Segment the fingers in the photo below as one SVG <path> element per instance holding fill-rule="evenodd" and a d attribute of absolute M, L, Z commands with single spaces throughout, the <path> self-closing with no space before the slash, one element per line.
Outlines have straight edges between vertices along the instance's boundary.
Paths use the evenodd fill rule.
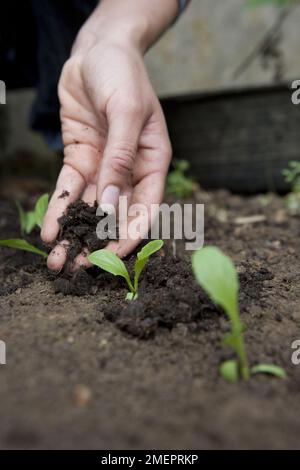
<path fill-rule="evenodd" d="M 147 235 L 151 226 L 155 221 L 159 206 L 163 199 L 165 183 L 172 152 L 165 120 L 159 105 L 142 133 L 140 140 L 140 150 L 134 168 L 134 176 L 132 182 L 134 186 L 131 197 L 128 217 L 120 215 L 119 220 L 119 225 L 120 241 L 109 243 L 108 248 L 116 253 L 119 257 L 124 257 L 131 253 Z"/>
<path fill-rule="evenodd" d="M 43 226 L 41 232 L 41 238 L 46 243 L 51 243 L 56 240 L 59 232 L 59 224 L 57 220 L 59 218 L 63 215 L 68 205 L 73 202 L 79 197 L 83 190 L 85 185 L 85 181 L 81 174 L 65 163 L 60 173 L 55 190 L 50 201 L 44 220 Z"/>
<path fill-rule="evenodd" d="M 60 244 L 56 245 L 56 246 L 50 253 L 47 260 L 47 265 L 49 269 L 57 272 L 61 270 L 66 262 L 67 258 L 68 242 L 63 240 Z"/>
<path fill-rule="evenodd" d="M 88 261 L 87 257 L 89 253 L 87 249 L 86 249 L 76 257 L 71 267 L 70 268 L 71 271 L 75 271 L 81 268 L 87 269 L 91 267 L 93 265 Z M 93 205 L 96 199 L 96 185 L 91 185 L 90 183 L 84 191 L 82 197 L 83 201 L 90 205 Z M 96 231 L 96 226 L 95 229 Z"/>
<path fill-rule="evenodd" d="M 84 250 L 83 252 L 78 255 L 75 259 L 73 264 L 71 267 L 71 271 L 75 271 L 81 268 L 86 269 L 92 267 L 92 263 L 89 262 L 88 258 L 87 258 L 90 253 L 89 254 L 88 250 Z"/>
<path fill-rule="evenodd" d="M 96 200 L 96 194 L 97 190 L 96 185 L 90 184 L 89 184 L 84 191 L 82 196 L 82 200 L 88 204 L 92 206 Z"/>
<path fill-rule="evenodd" d="M 164 195 L 165 182 L 171 158 L 172 151 L 165 120 L 161 109 L 159 105 L 157 111 L 149 121 L 148 126 L 141 137 L 141 145 L 142 149 L 139 154 L 135 167 L 133 183 L 134 187 L 129 210 L 128 217 L 126 224 L 120 217 L 120 225 L 119 229 L 121 236 L 119 242 L 110 244 L 108 248 L 115 252 L 121 257 L 125 257 L 136 248 L 142 239 L 146 237 L 155 220 Z M 126 229 L 127 223 L 127 237 L 122 234 Z"/>
<path fill-rule="evenodd" d="M 132 175 L 141 131 L 144 124 L 144 120 L 141 111 L 136 107 L 131 105 L 109 115 L 109 126 L 107 142 L 104 151 L 98 179 L 97 198 L 99 204 L 112 204 L 116 209 L 118 204 L 119 196 L 131 186 Z"/>
<path fill-rule="evenodd" d="M 159 205 L 162 200 L 164 192 L 165 177 L 165 173 L 158 171 L 150 174 L 143 179 L 134 189 L 130 206 L 127 220 L 120 218 L 120 225 L 119 230 L 121 239 L 117 242 L 110 242 L 107 248 L 114 252 L 121 258 L 130 254 L 147 235 L 151 226 L 155 220 Z"/>
<path fill-rule="evenodd" d="M 60 271 L 63 267 L 67 260 L 67 254 L 69 245 L 69 241 L 62 241 L 52 250 L 48 257 L 47 265 L 50 270 L 56 271 Z M 83 250 L 85 251 L 77 256 L 72 264 L 73 265 L 68 268 L 72 271 L 74 271 L 81 267 L 86 268 L 84 269 L 91 267 L 91 265 L 87 259 L 88 254 L 87 250 Z M 87 204 L 93 205 L 96 197 L 96 185 L 88 185 L 83 193 L 82 198 Z"/>

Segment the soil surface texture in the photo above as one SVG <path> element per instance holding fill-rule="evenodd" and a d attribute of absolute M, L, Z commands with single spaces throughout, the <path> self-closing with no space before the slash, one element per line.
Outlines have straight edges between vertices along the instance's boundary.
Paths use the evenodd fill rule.
<path fill-rule="evenodd" d="M 283 380 L 261 375 L 253 377 L 248 383 L 228 384 L 219 376 L 218 369 L 222 361 L 232 357 L 231 350 L 221 345 L 222 338 L 228 332 L 229 324 L 225 314 L 213 304 L 194 280 L 190 262 L 191 252 L 184 251 L 184 242 L 168 243 L 149 262 L 142 276 L 138 301 L 125 302 L 126 281 L 94 268 L 86 272 L 52 274 L 46 269 L 45 260 L 34 254 L 0 248 L 0 339 L 6 342 L 8 364 L 0 366 L 0 447 L 7 449 L 246 449 L 275 449 L 300 448 L 300 366 L 291 365 L 292 342 L 300 338 L 300 218 L 288 215 L 282 198 L 271 195 L 244 198 L 221 191 L 210 193 L 198 191 L 191 202 L 205 203 L 205 243 L 218 246 L 232 257 L 238 270 L 240 282 L 240 306 L 243 323 L 247 326 L 246 343 L 250 364 L 275 363 L 284 367 L 288 376 Z M 73 259 L 85 245 L 92 250 L 102 247 L 95 236 L 96 206 L 91 208 L 80 202 L 71 206 L 67 214 L 60 219 L 61 227 L 60 239 L 72 243 L 68 258 Z M 19 236 L 18 219 L 14 203 L 3 198 L 0 207 L 1 239 Z M 126 262 L 131 270 L 135 259 L 132 255 Z M 37 233 L 32 236 L 38 244 Z"/>

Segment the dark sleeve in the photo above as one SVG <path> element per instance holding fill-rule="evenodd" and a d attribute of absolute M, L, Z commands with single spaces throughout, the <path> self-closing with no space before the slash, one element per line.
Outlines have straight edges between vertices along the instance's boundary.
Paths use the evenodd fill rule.
<path fill-rule="evenodd" d="M 179 2 L 179 15 L 181 14 L 186 7 L 190 1 L 191 0 L 178 0 Z"/>

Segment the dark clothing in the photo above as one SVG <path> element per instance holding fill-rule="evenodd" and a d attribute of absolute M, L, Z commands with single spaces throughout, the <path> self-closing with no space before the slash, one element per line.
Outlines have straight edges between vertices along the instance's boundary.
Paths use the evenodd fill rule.
<path fill-rule="evenodd" d="M 98 2 L 97 0 L 25 0 L 19 1 L 12 0 L 3 2 L 1 6 L 0 53 L 0 79 L 6 83 L 7 89 L 33 87 L 37 88 L 37 96 L 32 108 L 30 123 L 33 129 L 42 133 L 50 146 L 55 149 L 62 149 L 60 129 L 59 110 L 59 103 L 57 93 L 57 85 L 63 65 L 70 55 L 71 48 L 79 29 L 95 8 Z"/>
<path fill-rule="evenodd" d="M 50 146 L 57 150 L 62 148 L 61 129 L 59 114 L 59 103 L 57 93 L 57 85 L 63 65 L 70 55 L 72 45 L 80 28 L 98 4 L 98 0 L 6 0 L 1 5 L 0 46 L 0 79 L 5 82 L 7 89 L 33 87 L 37 88 L 37 96 L 32 108 L 30 119 L 31 127 L 35 130 L 41 132 Z M 185 7 L 190 0 L 179 0 L 179 14 Z"/>

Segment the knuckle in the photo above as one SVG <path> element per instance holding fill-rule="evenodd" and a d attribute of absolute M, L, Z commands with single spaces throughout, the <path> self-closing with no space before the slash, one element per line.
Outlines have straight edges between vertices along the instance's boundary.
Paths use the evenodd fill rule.
<path fill-rule="evenodd" d="M 81 68 L 82 58 L 79 56 L 72 56 L 65 62 L 61 71 L 60 77 L 58 83 L 58 92 L 60 96 L 64 89 L 68 89 L 70 87 L 70 83 L 79 82 L 81 78 L 80 72 Z"/>
<path fill-rule="evenodd" d="M 130 99 L 132 100 L 126 99 L 128 100 L 123 100 L 120 104 L 120 112 L 126 115 L 128 115 L 134 117 L 140 117 L 143 113 L 143 106 L 141 101 L 134 99 Z"/>
<path fill-rule="evenodd" d="M 71 58 L 69 58 L 64 64 L 62 69 L 61 72 L 59 83 L 59 87 L 63 85 L 65 82 L 65 81 L 69 79 L 71 72 L 72 74 L 73 64 L 73 59 Z"/>
<path fill-rule="evenodd" d="M 128 174 L 132 171 L 135 158 L 135 147 L 129 143 L 124 142 L 114 146 L 110 158 L 111 166 L 113 170 L 122 175 Z"/>
<path fill-rule="evenodd" d="M 164 161 L 168 162 L 169 164 L 172 158 L 172 147 L 170 142 L 169 140 L 165 142 L 161 149 L 161 155 Z"/>

